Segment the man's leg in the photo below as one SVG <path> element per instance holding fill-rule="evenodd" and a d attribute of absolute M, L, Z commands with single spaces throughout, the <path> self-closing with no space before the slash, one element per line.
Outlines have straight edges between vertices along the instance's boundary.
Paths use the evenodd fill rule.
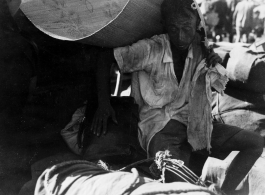
<path fill-rule="evenodd" d="M 184 161 L 185 166 L 189 166 L 189 162 L 191 151 L 192 149 L 190 145 L 187 141 L 187 127 L 183 124 L 175 120 L 170 120 L 166 126 L 159 132 L 153 137 L 149 145 L 149 153 L 150 157 L 155 157 L 155 156 L 158 151 L 162 151 L 169 150 L 171 155 L 172 160 L 173 159 L 178 159 Z M 166 172 L 166 182 L 180 181 L 181 179 L 174 174 L 170 174 L 169 172 Z"/>
<path fill-rule="evenodd" d="M 241 33 L 241 28 L 240 27 L 236 27 L 236 36 L 235 43 L 237 43 L 241 41 L 242 31 Z"/>
<path fill-rule="evenodd" d="M 258 134 L 250 131 L 242 130 L 240 128 L 224 124 L 218 123 L 213 123 L 213 127 L 212 150 L 213 153 L 219 152 L 220 153 L 229 153 L 232 151 L 239 151 L 238 155 L 234 158 L 229 167 L 226 173 L 226 176 L 221 188 L 221 189 L 228 194 L 232 194 L 238 185 L 247 174 L 250 170 L 256 161 L 261 155 L 263 150 L 264 142 L 263 138 Z"/>
<path fill-rule="evenodd" d="M 246 30 L 245 34 L 246 38 L 245 39 L 245 43 L 250 43 L 250 41 L 249 36 L 251 31 Z"/>

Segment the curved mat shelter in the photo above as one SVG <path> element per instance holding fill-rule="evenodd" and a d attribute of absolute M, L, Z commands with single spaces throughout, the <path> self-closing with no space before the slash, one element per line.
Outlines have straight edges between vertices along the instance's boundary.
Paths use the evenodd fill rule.
<path fill-rule="evenodd" d="M 22 0 L 21 9 L 33 24 L 39 29 L 50 36 L 60 40 L 77 41 L 88 44 L 106 47 L 117 47 L 131 44 L 141 39 L 150 37 L 156 34 L 163 33 L 160 16 L 160 5 L 163 0 Z"/>

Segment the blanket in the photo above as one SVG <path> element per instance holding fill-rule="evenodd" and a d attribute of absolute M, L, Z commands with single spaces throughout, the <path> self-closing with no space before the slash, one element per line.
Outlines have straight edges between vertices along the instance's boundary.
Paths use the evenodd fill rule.
<path fill-rule="evenodd" d="M 129 195 L 133 195 L 148 194 L 153 195 L 178 194 L 193 195 L 197 194 L 204 195 L 214 194 L 206 188 L 182 182 L 177 182 L 164 184 L 146 177 L 141 177 L 136 169 L 132 169 L 132 172 L 114 171 L 108 171 L 93 163 L 86 161 L 82 161 L 69 161 L 58 164 L 46 169 L 38 179 L 35 189 L 35 195 L 84 195 L 88 194 L 99 195 L 122 195 L 120 194 Z"/>

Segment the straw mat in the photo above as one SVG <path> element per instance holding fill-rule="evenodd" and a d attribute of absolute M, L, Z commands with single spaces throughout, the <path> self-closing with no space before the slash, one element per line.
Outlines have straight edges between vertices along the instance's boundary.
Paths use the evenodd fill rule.
<path fill-rule="evenodd" d="M 63 40 L 74 41 L 79 41 L 87 44 L 108 47 L 116 47 L 131 44 L 141 39 L 150 37 L 156 34 L 162 33 L 162 27 L 160 17 L 160 6 L 163 0 L 22 0 L 21 9 L 33 24 L 42 31 L 52 37 Z"/>

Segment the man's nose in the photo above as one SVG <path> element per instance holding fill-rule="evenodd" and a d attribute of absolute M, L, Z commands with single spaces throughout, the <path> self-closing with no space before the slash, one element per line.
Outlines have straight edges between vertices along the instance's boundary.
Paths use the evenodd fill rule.
<path fill-rule="evenodd" d="M 178 36 L 179 42 L 180 44 L 184 44 L 188 42 L 189 41 L 187 36 L 186 35 L 183 31 L 180 31 L 179 34 L 179 38 Z"/>

